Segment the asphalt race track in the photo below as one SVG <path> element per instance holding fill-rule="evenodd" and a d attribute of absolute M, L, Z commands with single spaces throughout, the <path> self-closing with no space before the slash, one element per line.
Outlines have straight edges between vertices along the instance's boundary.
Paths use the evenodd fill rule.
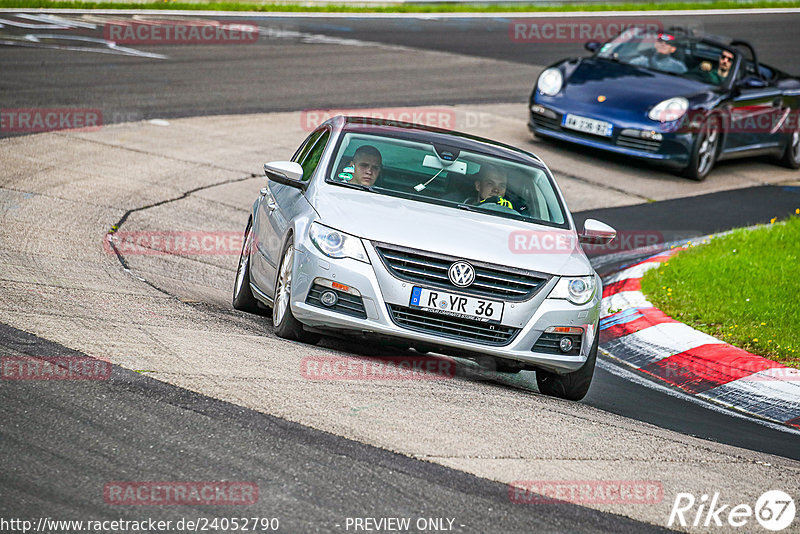
<path fill-rule="evenodd" d="M 115 519 L 258 516 L 279 518 L 282 532 L 346 531 L 347 517 L 451 518 L 455 532 L 644 532 L 664 529 L 676 493 L 721 493 L 726 503 L 754 502 L 767 489 L 795 491 L 800 480 L 800 436 L 795 432 L 709 408 L 602 361 L 587 399 L 575 404 L 538 395 L 532 373 L 498 376 L 461 361 L 456 379 L 409 383 L 328 383 L 304 379 L 297 370 L 307 356 L 340 356 L 363 361 L 405 352 L 330 338 L 313 347 L 276 338 L 267 318 L 233 312 L 229 300 L 238 249 L 203 256 L 124 254 L 121 260 L 102 245 L 106 232 L 199 231 L 226 235 L 243 231 L 248 208 L 264 181 L 258 170 L 264 161 L 288 158 L 312 126 L 318 109 L 399 108 L 446 114 L 456 128 L 508 142 L 540 154 L 553 170 L 579 223 L 591 216 L 626 231 L 657 231 L 671 239 L 688 238 L 786 217 L 800 207 L 799 175 L 762 159 L 721 163 L 702 184 L 627 160 L 531 139 L 526 128 L 525 102 L 536 74 L 551 61 L 582 53 L 581 43 L 518 44 L 508 37 L 511 18 L 247 17 L 260 28 L 259 42 L 246 45 L 128 45 L 133 51 L 111 50 L 96 41 L 108 16 L 67 16 L 66 30 L 53 30 L 60 20 L 37 20 L 0 12 L 0 87 L 3 109 L 80 108 L 101 110 L 104 127 L 82 132 L 0 132 L 0 350 L 3 356 L 86 356 L 109 359 L 114 368 L 109 380 L 56 382 L 0 381 L 0 450 L 5 460 L 0 476 L 0 518 Z M 259 502 L 248 506 L 123 506 L 104 501 L 103 486 L 113 481 L 210 481 L 252 481 L 259 489 Z M 517 480 L 657 481 L 664 496 L 655 503 L 515 504 L 509 498 L 508 483 Z M 793 72 L 799 47 L 792 32 L 800 13 L 664 17 L 664 25 L 692 23 L 712 32 L 740 36 L 757 44 L 761 61 Z M 62 31 L 57 38 L 29 40 L 25 34 Z"/>

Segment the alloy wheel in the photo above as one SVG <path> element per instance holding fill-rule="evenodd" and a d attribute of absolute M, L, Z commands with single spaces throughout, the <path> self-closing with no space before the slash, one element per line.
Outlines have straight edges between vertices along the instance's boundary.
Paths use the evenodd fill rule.
<path fill-rule="evenodd" d="M 281 266 L 275 296 L 275 300 L 273 310 L 273 324 L 278 325 L 283 321 L 289 302 L 291 291 L 293 256 L 294 249 L 291 244 L 286 250 Z"/>
<path fill-rule="evenodd" d="M 709 172 L 713 165 L 719 140 L 719 130 L 716 121 L 710 119 L 704 126 L 702 133 L 702 139 L 698 154 L 698 174 L 702 176 Z"/>

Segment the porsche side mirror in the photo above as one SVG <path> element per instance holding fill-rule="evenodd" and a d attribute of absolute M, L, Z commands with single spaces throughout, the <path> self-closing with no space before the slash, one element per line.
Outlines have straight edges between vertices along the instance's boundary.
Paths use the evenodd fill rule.
<path fill-rule="evenodd" d="M 305 189 L 306 183 L 302 181 L 303 173 L 302 167 L 297 162 L 283 161 L 276 161 L 264 164 L 264 170 L 267 177 L 271 180 L 281 184 L 301 189 Z"/>
<path fill-rule="evenodd" d="M 584 228 L 578 235 L 580 243 L 584 244 L 605 245 L 611 242 L 616 236 L 616 230 L 610 226 L 600 221 L 593 219 L 587 219 L 584 224 Z"/>
<path fill-rule="evenodd" d="M 595 41 L 591 41 L 586 43 L 585 44 L 584 46 L 587 51 L 594 53 L 601 47 L 601 43 Z"/>

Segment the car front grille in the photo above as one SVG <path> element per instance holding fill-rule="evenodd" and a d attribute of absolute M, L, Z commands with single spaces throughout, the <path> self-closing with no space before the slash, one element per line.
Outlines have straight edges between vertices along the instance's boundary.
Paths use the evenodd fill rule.
<path fill-rule="evenodd" d="M 657 152 L 661 146 L 661 142 L 659 141 L 645 139 L 635 136 L 624 135 L 620 134 L 617 139 L 616 144 L 622 147 L 651 152 Z"/>
<path fill-rule="evenodd" d="M 516 269 L 493 266 L 467 260 L 475 269 L 475 281 L 467 288 L 458 287 L 451 283 L 448 276 L 448 271 L 453 262 L 462 261 L 457 258 L 382 244 L 376 244 L 376 249 L 384 264 L 391 273 L 398 278 L 412 282 L 461 292 L 474 295 L 510 301 L 523 301 L 532 297 L 549 280 L 548 276 Z"/>
<path fill-rule="evenodd" d="M 367 317 L 363 302 L 362 297 L 349 294 L 345 292 L 325 287 L 318 284 L 314 284 L 309 291 L 306 300 L 306 304 L 364 319 Z M 337 303 L 332 306 L 325 306 L 321 301 L 321 295 L 326 290 L 335 292 L 338 297 Z"/>
<path fill-rule="evenodd" d="M 388 304 L 390 315 L 392 319 L 397 325 L 412 330 L 438 335 L 443 337 L 489 345 L 499 346 L 508 344 L 515 336 L 520 329 L 512 327 L 462 318 L 452 317 L 414 308 Z"/>
<path fill-rule="evenodd" d="M 580 354 L 581 346 L 581 336 L 572 334 L 543 333 L 534 345 L 531 351 L 553 354 L 576 355 Z M 562 337 L 568 337 L 572 339 L 573 343 L 572 349 L 566 353 L 560 350 L 559 343 Z"/>

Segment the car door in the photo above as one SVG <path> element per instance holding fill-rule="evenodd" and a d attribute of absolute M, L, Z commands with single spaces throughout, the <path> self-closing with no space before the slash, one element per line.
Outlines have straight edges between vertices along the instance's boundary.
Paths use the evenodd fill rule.
<path fill-rule="evenodd" d="M 297 188 L 269 181 L 261 191 L 257 206 L 254 225 L 256 238 L 255 248 L 257 252 L 258 261 L 253 263 L 251 274 L 256 280 L 259 287 L 270 296 L 274 295 L 274 288 L 284 243 L 284 239 L 294 217 L 303 206 L 297 204 L 306 202 L 303 196 L 303 191 Z M 330 129 L 319 129 L 310 135 L 292 159 L 303 167 L 303 181 L 310 180 L 330 137 Z"/>
<path fill-rule="evenodd" d="M 752 150 L 765 149 L 780 143 L 780 138 L 776 131 L 786 110 L 781 89 L 777 87 L 775 83 L 758 77 L 753 69 L 740 68 L 733 89 L 733 97 L 731 102 L 729 131 L 725 145 L 726 152 L 733 153 Z"/>

